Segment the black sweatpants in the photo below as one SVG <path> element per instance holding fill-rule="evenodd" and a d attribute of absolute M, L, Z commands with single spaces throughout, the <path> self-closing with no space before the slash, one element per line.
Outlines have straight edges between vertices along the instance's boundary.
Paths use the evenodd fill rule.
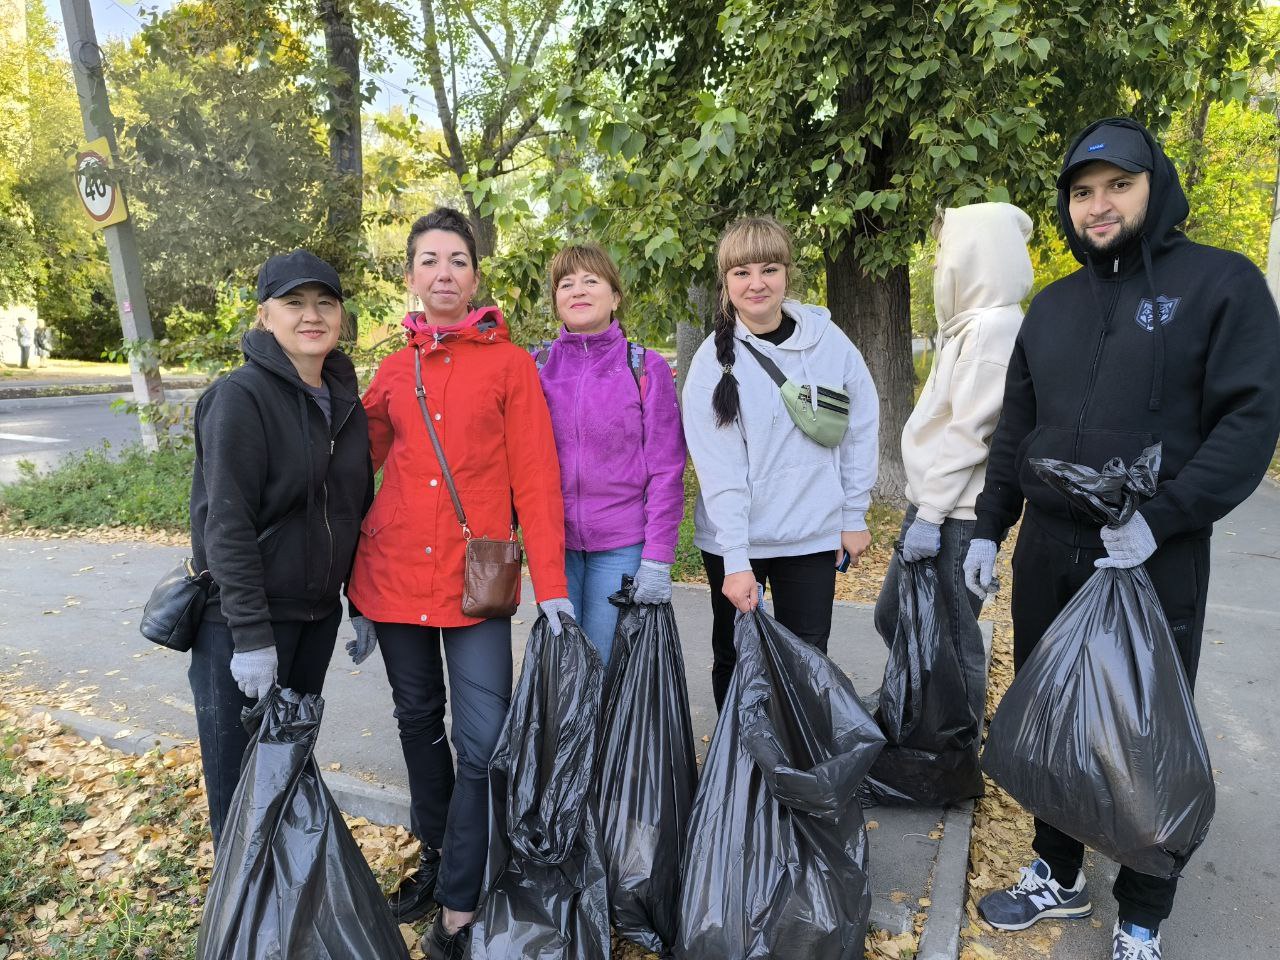
<path fill-rule="evenodd" d="M 750 560 L 757 582 L 768 585 L 772 593 L 772 615 L 801 639 L 826 652 L 831 628 L 835 583 L 835 550 L 827 550 L 812 554 Z M 713 617 L 712 639 L 713 653 L 712 684 L 717 710 L 722 707 L 736 662 L 734 627 L 737 610 L 721 592 L 725 577 L 723 557 L 703 551 L 702 555 L 711 590 Z"/>
<path fill-rule="evenodd" d="M 229 667 L 235 649 L 228 624 L 207 619 L 201 623 L 191 651 L 188 676 L 196 709 L 197 726 L 215 856 L 248 745 L 255 735 L 245 730 L 241 722 L 241 712 L 254 704 L 239 689 Z M 278 685 L 305 694 L 321 694 L 325 675 L 331 659 L 342 614 L 341 606 L 336 604 L 332 613 L 319 621 L 284 621 L 271 623 L 276 648 Z"/>
<path fill-rule="evenodd" d="M 1095 571 L 1094 562 L 1106 554 L 1104 549 L 1076 548 L 1049 534 L 1029 514 L 1024 520 L 1012 559 L 1013 576 L 1012 607 L 1015 671 L 1020 669 L 1057 615 Z M 1205 616 L 1210 560 L 1209 539 L 1179 540 L 1161 546 L 1144 565 L 1159 598 L 1190 684 L 1194 689 Z M 1153 929 L 1171 913 L 1178 880 L 1153 877 L 1122 866 L 1112 891 L 1118 902 L 1120 919 Z M 1037 818 L 1033 848 L 1050 867 L 1056 882 L 1071 887 L 1083 862 L 1083 844 Z"/>

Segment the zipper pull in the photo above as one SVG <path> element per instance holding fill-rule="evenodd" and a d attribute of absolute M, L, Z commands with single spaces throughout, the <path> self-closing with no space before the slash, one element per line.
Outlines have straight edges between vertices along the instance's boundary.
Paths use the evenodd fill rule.
<path fill-rule="evenodd" d="M 1118 256 L 1114 259 L 1113 266 L 1113 273 L 1118 273 L 1119 270 L 1120 260 Z"/>
<path fill-rule="evenodd" d="M 335 443 L 336 443 L 335 439 L 331 438 L 330 445 L 330 454 L 333 455 L 335 447 Z"/>

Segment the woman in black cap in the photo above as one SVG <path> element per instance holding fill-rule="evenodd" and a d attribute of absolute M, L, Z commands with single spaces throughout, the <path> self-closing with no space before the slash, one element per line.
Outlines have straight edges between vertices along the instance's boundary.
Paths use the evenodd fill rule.
<path fill-rule="evenodd" d="M 359 400 L 356 373 L 351 360 L 336 347 L 344 315 L 341 282 L 334 268 L 305 250 L 271 257 L 259 271 L 257 320 L 241 341 L 246 363 L 211 385 L 197 403 L 195 418 L 196 457 L 190 503 L 193 559 L 197 569 L 210 571 L 214 585 L 192 652 L 189 677 L 194 699 L 214 844 L 218 844 L 249 737 L 240 722 L 241 711 L 276 685 L 319 695 L 341 617 L 341 589 L 350 572 L 361 520 L 373 494 L 367 418 Z"/>

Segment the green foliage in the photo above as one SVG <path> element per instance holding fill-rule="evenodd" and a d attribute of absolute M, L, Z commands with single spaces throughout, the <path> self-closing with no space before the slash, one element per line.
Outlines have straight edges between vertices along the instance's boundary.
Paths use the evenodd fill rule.
<path fill-rule="evenodd" d="M 102 448 L 68 456 L 50 471 L 40 474 L 29 461 L 20 462 L 21 479 L 0 489 L 0 508 L 6 525 L 20 528 L 29 526 L 50 530 L 67 530 L 102 526 L 143 527 L 149 530 L 184 532 L 189 529 L 189 499 L 194 453 L 191 449 L 165 449 L 150 455 L 137 443 L 113 452 L 106 443 Z"/>

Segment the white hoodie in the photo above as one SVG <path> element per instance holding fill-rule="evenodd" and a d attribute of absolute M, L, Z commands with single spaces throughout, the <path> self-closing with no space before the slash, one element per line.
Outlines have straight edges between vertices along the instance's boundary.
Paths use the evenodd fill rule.
<path fill-rule="evenodd" d="M 902 434 L 902 453 L 907 480 L 906 495 L 922 519 L 939 525 L 948 518 L 975 520 L 975 501 L 983 486 L 990 439 L 1000 415 L 1007 367 L 1023 317 L 1020 302 L 1029 295 L 1034 277 L 1026 243 L 1032 232 L 1032 220 L 1020 209 L 1008 203 L 981 203 L 945 210 L 934 277 L 934 296 L 939 331 L 932 370 Z"/>
<path fill-rule="evenodd" d="M 749 570 L 751 559 L 803 555 L 840 548 L 840 531 L 866 530 L 865 516 L 877 471 L 878 397 L 862 356 L 823 308 L 786 299 L 782 309 L 797 323 L 794 334 L 778 346 L 753 336 L 740 321 L 736 324 L 733 372 L 738 382 L 740 417 L 728 427 L 717 427 L 711 397 L 722 376 L 712 336 L 701 345 L 691 363 L 683 395 L 683 426 L 700 485 L 695 514 L 695 546 L 724 557 L 726 575 Z M 842 389 L 850 396 L 850 422 L 840 447 L 826 448 L 804 434 L 790 419 L 778 387 L 742 343 L 746 341 L 773 360 L 791 381 Z"/>

